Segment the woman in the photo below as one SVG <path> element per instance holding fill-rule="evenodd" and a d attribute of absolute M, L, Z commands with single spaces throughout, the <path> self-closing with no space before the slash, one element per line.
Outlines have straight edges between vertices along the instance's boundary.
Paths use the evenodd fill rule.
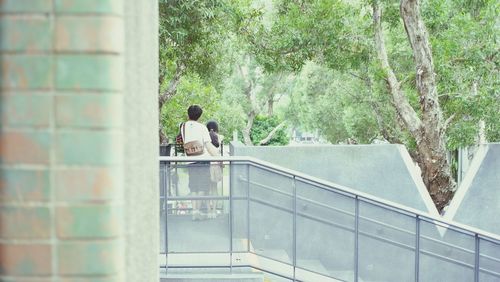
<path fill-rule="evenodd" d="M 209 192 L 209 196 L 218 196 L 218 184 L 222 179 L 222 163 L 216 163 L 212 164 L 210 169 L 211 177 Z M 218 126 L 217 122 L 213 121 L 209 121 L 206 125 L 211 139 L 212 145 L 218 149 L 219 149 L 219 155 L 222 155 L 220 151 L 221 145 L 221 137 L 218 133 Z M 208 218 L 217 218 L 217 204 L 218 204 L 216 200 L 210 200 L 208 204 Z"/>

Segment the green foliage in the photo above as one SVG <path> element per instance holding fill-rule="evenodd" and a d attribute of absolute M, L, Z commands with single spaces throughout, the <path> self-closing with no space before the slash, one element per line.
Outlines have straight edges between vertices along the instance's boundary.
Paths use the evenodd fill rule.
<path fill-rule="evenodd" d="M 343 116 L 342 115 L 344 126 L 349 136 L 353 136 L 360 143 L 366 144 L 367 143 L 371 143 L 372 140 L 378 136 L 379 132 L 374 116 L 371 113 L 369 108 L 367 104 L 360 106 L 354 103 L 350 106 L 346 106 L 344 109 Z"/>
<path fill-rule="evenodd" d="M 447 132 L 448 140 L 447 146 L 451 149 L 472 145 L 477 139 L 479 120 L 486 121 L 486 134 L 489 142 L 499 142 L 499 133 L 498 120 L 500 120 L 500 95 L 498 89 L 500 89 L 500 81 L 498 49 L 499 34 L 498 29 L 498 15 L 499 5 L 497 1 L 482 0 L 478 1 L 462 0 L 451 1 L 443 0 L 428 0 L 423 7 L 423 11 L 431 36 L 436 72 L 438 73 L 438 90 L 441 95 L 441 101 L 446 116 L 455 116 Z"/>
<path fill-rule="evenodd" d="M 464 146 L 464 144 L 474 144 L 476 137 L 478 133 L 478 128 L 477 123 L 472 120 L 466 122 L 455 123 L 449 128 L 448 133 L 448 147 L 452 150 L 454 150 Z"/>
<path fill-rule="evenodd" d="M 159 4 L 160 18 L 159 34 L 160 84 L 169 81 L 179 66 L 184 66 L 188 72 L 196 73 L 203 78 L 213 80 L 220 79 L 224 72 L 224 66 L 221 62 L 227 59 L 228 54 L 224 47 L 230 35 L 227 29 L 229 24 L 227 13 L 227 3 L 223 0 L 208 0 L 204 1 L 194 0 L 160 0 Z"/>
<path fill-rule="evenodd" d="M 224 140 L 223 140 L 226 144 L 232 140 L 232 135 L 234 131 L 239 132 L 245 125 L 245 119 L 243 110 L 239 107 L 232 105 L 226 103 L 222 97 L 222 101 L 220 101 L 220 106 L 218 111 L 214 113 L 213 119 L 217 121 L 219 125 L 219 133 L 224 136 Z"/>
<path fill-rule="evenodd" d="M 355 72 L 348 74 L 335 71 L 312 62 L 308 62 L 298 76 L 291 100 L 287 115 L 296 127 L 304 131 L 318 132 L 331 143 L 344 143 L 347 139 L 355 140 L 359 143 L 370 143 L 375 139 L 387 138 L 392 139 L 400 139 L 401 134 L 395 123 L 394 112 L 392 108 L 387 106 L 390 102 L 388 96 L 384 91 L 384 86 L 373 83 L 373 78 L 369 76 L 367 71 Z M 381 134 L 382 129 L 386 131 L 387 137 Z"/>
<path fill-rule="evenodd" d="M 249 80 L 253 84 L 259 115 L 254 124 L 259 135 L 252 130 L 252 140 L 258 143 L 272 128 L 267 119 L 285 120 L 292 127 L 307 131 L 317 131 L 330 142 L 339 143 L 351 138 L 363 144 L 384 138 L 392 142 L 403 142 L 411 150 L 415 148 L 415 140 L 401 127 L 386 87 L 386 70 L 380 68 L 374 50 L 370 0 L 351 1 L 333 0 L 212 0 L 206 1 L 188 0 L 162 1 L 160 3 L 160 79 L 164 90 L 180 64 L 185 65 L 187 74 L 181 81 L 177 95 L 162 109 L 162 120 L 170 137 L 175 135 L 177 124 L 185 119 L 186 108 L 192 103 L 199 103 L 205 110 L 203 119 L 216 119 L 227 141 L 234 131 L 240 131 L 245 127 L 247 115 L 252 108 L 245 95 Z M 454 115 L 447 131 L 447 144 L 450 150 L 476 143 L 479 121 L 485 121 L 488 142 L 500 142 L 500 96 L 498 11 L 500 6 L 496 0 L 427 0 L 421 2 L 422 13 L 431 41 L 440 103 L 445 119 Z M 420 114 L 420 105 L 416 85 L 413 57 L 399 13 L 399 0 L 380 0 L 383 11 L 382 17 L 389 60 L 412 107 Z M 275 99 L 277 117 L 269 118 L 263 116 L 268 99 Z M 249 70 L 245 78 L 238 70 L 239 65 Z"/>
<path fill-rule="evenodd" d="M 298 71 L 307 60 L 314 59 L 333 67 L 348 69 L 363 64 L 368 57 L 368 42 L 365 38 L 357 36 L 356 33 L 371 28 L 366 23 L 367 13 L 361 13 L 361 18 L 358 10 L 353 9 L 351 5 L 339 0 L 333 1 L 327 0 L 297 1 L 282 0 L 274 2 L 275 9 L 274 20 L 269 27 L 264 24 L 253 21 L 249 28 L 245 27 L 240 30 L 240 34 L 250 45 L 249 51 L 255 56 L 259 64 L 263 66 L 268 72 L 283 71 Z"/>
<path fill-rule="evenodd" d="M 372 1 L 364 1 L 362 5 L 333 1 L 324 6 L 324 1 L 277 1 L 279 15 L 271 31 L 274 42 L 287 42 L 287 46 L 277 46 L 278 57 L 293 70 L 309 59 L 338 72 L 335 76 L 325 75 L 326 84 L 314 77 L 307 77 L 307 83 L 301 73 L 299 85 L 295 91 L 290 105 L 297 109 L 289 111 L 289 115 L 299 127 L 318 130 L 330 141 L 336 143 L 349 138 L 368 143 L 378 134 L 384 133 L 395 140 L 404 141 L 409 148 L 414 147 L 414 141 L 405 131 L 400 129 L 394 111 L 386 98 L 385 81 L 385 70 L 379 68 L 372 47 L 373 35 L 368 11 Z M 442 0 L 431 0 L 422 2 L 422 13 L 430 34 L 441 105 L 446 118 L 455 115 L 447 132 L 449 149 L 473 144 L 477 138 L 479 120 L 486 121 L 486 133 L 489 141 L 498 141 L 500 113 L 499 77 L 498 42 L 498 1 Z M 410 103 L 419 115 L 421 114 L 415 78 L 415 67 L 411 50 L 399 14 L 399 0 L 381 0 L 386 43 L 390 62 Z M 345 72 L 359 74 L 372 80 L 372 87 L 360 84 L 356 77 L 342 76 L 340 81 L 336 76 Z M 335 48 L 335 54 L 330 54 L 327 46 L 343 35 L 350 39 L 339 45 L 332 44 Z M 345 12 L 346 7 L 358 13 L 346 12 L 342 20 L 327 7 L 343 7 L 338 10 Z M 283 50 L 308 49 L 307 56 L 299 52 L 288 54 Z M 358 43 L 363 48 L 343 50 Z M 295 56 L 298 60 L 291 62 L 286 62 L 287 58 Z M 354 25 L 334 25 L 351 21 Z M 357 98 L 349 98 L 348 92 L 356 94 Z M 478 91 L 472 91 L 474 84 Z M 317 7 L 322 7 L 323 15 Z M 374 108 L 378 108 L 378 113 L 374 113 Z M 314 86 L 303 86 L 310 83 Z"/>
<path fill-rule="evenodd" d="M 198 122 L 205 123 L 209 120 L 216 119 L 220 116 L 221 103 L 220 105 L 221 96 L 212 85 L 207 84 L 199 77 L 195 75 L 189 75 L 182 80 L 178 88 L 176 95 L 165 104 L 161 112 L 161 121 L 164 126 L 165 133 L 171 140 L 175 140 L 175 136 L 179 133 L 179 124 L 187 120 L 187 108 L 193 104 L 197 104 L 201 106 L 203 110 L 203 114 Z"/>
<path fill-rule="evenodd" d="M 273 116 L 269 117 L 260 115 L 255 118 L 254 122 L 254 126 L 252 128 L 250 136 L 253 143 L 255 144 L 266 138 L 271 131 L 282 122 L 277 116 Z M 286 131 L 286 127 L 282 127 L 275 133 L 268 143 L 263 145 L 271 146 L 274 145 L 288 145 L 290 138 Z"/>

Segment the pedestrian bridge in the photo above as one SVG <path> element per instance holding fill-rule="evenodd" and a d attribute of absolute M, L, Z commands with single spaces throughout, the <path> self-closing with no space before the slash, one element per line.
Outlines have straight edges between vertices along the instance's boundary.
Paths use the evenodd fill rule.
<path fill-rule="evenodd" d="M 444 219 L 438 216 L 382 199 L 360 191 L 250 157 L 191 158 L 181 157 L 160 157 L 160 180 L 161 272 L 162 281 L 468 281 L 500 281 L 500 236 Z M 194 196 L 189 193 L 187 168 L 194 160 L 201 162 L 203 166 L 219 163 L 224 163 L 224 177 L 217 187 L 217 191 L 206 196 Z M 192 201 L 201 201 L 216 208 L 216 217 L 192 218 Z"/>

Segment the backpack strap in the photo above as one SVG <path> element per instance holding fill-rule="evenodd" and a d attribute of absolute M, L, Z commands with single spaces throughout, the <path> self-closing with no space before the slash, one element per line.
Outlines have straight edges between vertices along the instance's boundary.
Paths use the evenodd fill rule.
<path fill-rule="evenodd" d="M 183 123 L 181 124 L 182 130 L 182 136 L 184 143 L 185 141 L 185 123 Z"/>

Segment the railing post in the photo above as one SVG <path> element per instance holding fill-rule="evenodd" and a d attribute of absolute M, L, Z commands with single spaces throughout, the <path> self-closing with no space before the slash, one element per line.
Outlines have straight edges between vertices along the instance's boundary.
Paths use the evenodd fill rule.
<path fill-rule="evenodd" d="M 168 246 L 168 192 L 170 189 L 170 183 L 171 179 L 170 174 L 170 162 L 166 162 L 165 164 L 163 174 L 164 172 L 164 182 L 163 180 L 164 193 L 163 206 L 165 210 L 165 258 L 166 272 L 168 272 L 168 251 L 169 253 Z"/>
<path fill-rule="evenodd" d="M 419 280 L 419 269 L 420 249 L 420 216 L 418 215 L 416 215 L 416 227 L 415 250 L 415 282 L 418 282 Z"/>
<path fill-rule="evenodd" d="M 247 177 L 246 189 L 247 195 L 246 194 L 247 198 L 247 252 L 250 252 L 250 168 L 249 170 L 250 165 L 251 164 L 247 163 L 246 171 Z"/>
<path fill-rule="evenodd" d="M 474 274 L 474 282 L 478 282 L 479 280 L 479 272 L 480 268 L 479 268 L 480 250 L 480 243 L 479 236 L 476 232 L 475 237 L 475 255 Z"/>
<path fill-rule="evenodd" d="M 357 195 L 355 197 L 355 235 L 354 246 L 355 250 L 354 259 L 354 282 L 358 282 L 359 270 L 359 239 L 358 241 L 359 235 L 359 199 Z"/>
<path fill-rule="evenodd" d="M 230 252 L 230 271 L 232 274 L 233 266 L 233 213 L 233 186 L 232 179 L 230 179 L 229 184 L 230 182 L 229 189 L 229 234 L 230 240 L 229 244 Z M 230 174 L 231 176 L 232 170 L 232 163 L 230 160 Z"/>
<path fill-rule="evenodd" d="M 292 179 L 293 195 L 293 281 L 296 281 L 296 276 L 297 256 L 297 192 L 296 177 L 294 174 Z"/>

